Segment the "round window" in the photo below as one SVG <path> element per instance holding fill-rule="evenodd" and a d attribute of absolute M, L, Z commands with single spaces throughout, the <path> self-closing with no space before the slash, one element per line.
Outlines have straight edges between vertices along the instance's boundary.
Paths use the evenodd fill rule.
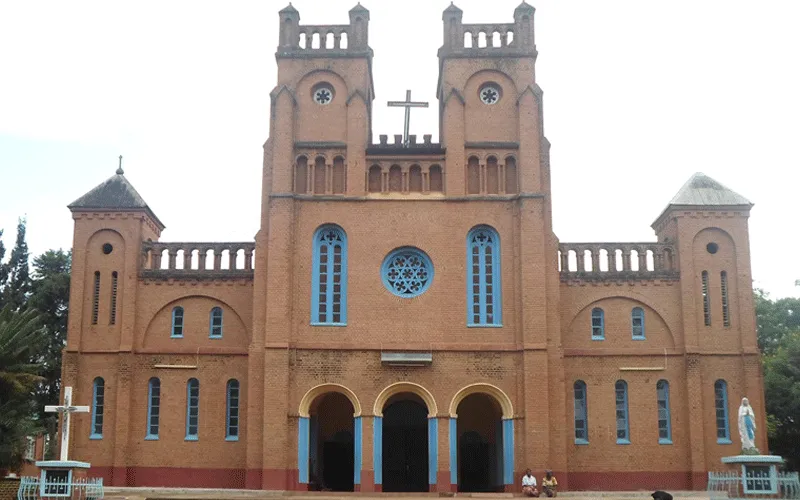
<path fill-rule="evenodd" d="M 707 244 L 706 248 L 708 252 L 708 253 L 713 254 L 717 253 L 718 249 L 718 245 L 716 243 L 712 242 Z"/>
<path fill-rule="evenodd" d="M 314 88 L 313 93 L 313 98 L 316 103 L 320 105 L 328 105 L 332 100 L 334 96 L 333 88 L 328 84 L 320 84 Z"/>
<path fill-rule="evenodd" d="M 500 88 L 493 84 L 489 84 L 482 86 L 479 92 L 480 99 L 484 104 L 491 105 L 496 104 L 500 99 L 501 95 Z"/>
<path fill-rule="evenodd" d="M 103 253 L 107 255 L 111 253 L 113 250 L 113 246 L 109 243 L 105 243 L 104 245 L 103 243 L 102 249 Z"/>
<path fill-rule="evenodd" d="M 426 254 L 420 250 L 412 247 L 404 247 L 392 251 L 385 259 L 381 268 L 382 280 L 387 289 L 397 296 L 407 298 L 415 297 L 423 293 L 429 288 L 434 275 L 432 262 Z"/>

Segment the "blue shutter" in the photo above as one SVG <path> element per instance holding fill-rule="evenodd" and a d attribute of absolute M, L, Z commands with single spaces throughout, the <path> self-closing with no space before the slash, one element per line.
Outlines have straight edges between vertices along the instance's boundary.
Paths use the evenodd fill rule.
<path fill-rule="evenodd" d="M 148 440 L 157 440 L 159 436 L 160 404 L 160 380 L 157 378 L 150 378 L 148 385 L 148 401 L 147 424 L 147 433 L 145 439 Z"/>
<path fill-rule="evenodd" d="M 239 437 L 239 425 L 240 415 L 239 411 L 240 387 L 238 380 L 232 379 L 227 382 L 226 427 L 226 441 L 238 441 Z"/>
<path fill-rule="evenodd" d="M 194 441 L 198 440 L 199 428 L 199 383 L 197 379 L 193 378 L 187 382 L 187 406 L 186 429 L 186 435 L 185 440 Z"/>
<path fill-rule="evenodd" d="M 728 410 L 728 406 L 727 385 L 725 381 L 720 379 L 716 381 L 714 385 L 715 397 L 715 410 L 717 433 L 717 442 L 720 444 L 731 444 L 730 436 Z"/>

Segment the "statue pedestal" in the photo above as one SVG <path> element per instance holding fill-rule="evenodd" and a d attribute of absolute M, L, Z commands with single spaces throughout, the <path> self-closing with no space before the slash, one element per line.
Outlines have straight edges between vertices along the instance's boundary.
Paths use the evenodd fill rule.
<path fill-rule="evenodd" d="M 783 460 L 780 456 L 768 455 L 739 455 L 721 458 L 722 463 L 729 465 L 729 471 L 737 476 L 740 482 L 739 491 L 744 498 L 782 498 L 782 489 L 783 475 L 779 476 L 778 467 L 783 464 Z"/>
<path fill-rule="evenodd" d="M 38 461 L 34 464 L 41 469 L 39 485 L 39 493 L 41 497 L 81 498 L 83 495 L 83 488 L 75 486 L 83 486 L 86 482 L 87 472 L 90 467 L 90 463 L 70 460 L 63 461 L 53 460 L 46 461 Z"/>

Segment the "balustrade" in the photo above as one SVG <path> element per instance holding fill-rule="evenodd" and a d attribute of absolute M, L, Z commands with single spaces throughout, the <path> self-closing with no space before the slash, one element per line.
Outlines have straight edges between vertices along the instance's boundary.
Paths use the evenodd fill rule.
<path fill-rule="evenodd" d="M 489 48 L 514 47 L 514 38 L 515 24 L 512 23 L 508 24 L 462 24 L 462 39 L 464 48 Z"/>
<path fill-rule="evenodd" d="M 578 278 L 641 279 L 663 278 L 674 279 L 679 276 L 674 246 L 662 243 L 561 243 L 559 247 L 559 270 L 563 279 Z"/>
<path fill-rule="evenodd" d="M 142 276 L 171 276 L 175 275 L 192 276 L 200 275 L 219 276 L 227 275 L 240 276 L 253 276 L 255 243 L 249 242 L 227 243 L 196 243 L 180 242 L 176 243 L 144 242 L 142 249 Z"/>

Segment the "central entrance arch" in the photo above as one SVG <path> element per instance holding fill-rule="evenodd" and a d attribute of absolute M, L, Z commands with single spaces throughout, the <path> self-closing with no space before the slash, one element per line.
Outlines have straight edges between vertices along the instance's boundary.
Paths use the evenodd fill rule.
<path fill-rule="evenodd" d="M 392 396 L 387 402 L 383 411 L 383 458 L 382 471 L 384 492 L 425 492 L 429 491 L 428 480 L 428 410 L 423 400 L 414 393 L 402 393 Z"/>

